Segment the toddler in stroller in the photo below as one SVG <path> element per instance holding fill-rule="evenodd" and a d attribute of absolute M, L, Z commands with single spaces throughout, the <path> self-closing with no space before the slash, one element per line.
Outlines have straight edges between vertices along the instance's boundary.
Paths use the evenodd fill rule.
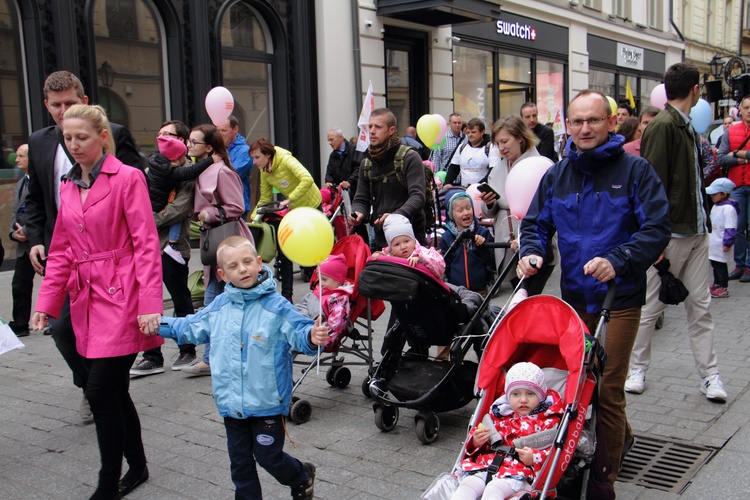
<path fill-rule="evenodd" d="M 506 376 L 504 394 L 493 403 L 489 412 L 471 432 L 465 448 L 466 456 L 461 463 L 462 469 L 467 473 L 451 498 L 455 500 L 474 500 L 481 497 L 496 499 L 506 499 L 519 491 L 528 489 L 550 453 L 550 448 L 536 449 L 526 445 L 521 447 L 516 439 L 557 427 L 565 409 L 557 392 L 547 388 L 543 371 L 533 363 L 519 362 L 511 367 Z"/>
<path fill-rule="evenodd" d="M 330 364 L 325 378 L 329 385 L 342 389 L 351 382 L 351 372 L 347 365 L 365 365 L 370 372 L 373 364 L 372 343 L 372 322 L 384 312 L 385 306 L 382 300 L 370 300 L 358 292 L 357 278 L 371 255 L 368 246 L 359 235 L 348 235 L 336 242 L 329 257 L 321 265 L 320 278 L 323 289 L 322 311 L 328 327 L 329 337 L 321 352 L 312 359 L 297 359 L 298 353 L 294 353 L 294 363 L 305 366 L 299 378 L 294 382 L 293 393 L 295 393 L 308 373 L 318 364 Z M 309 283 L 313 292 L 306 295 L 296 307 L 304 315 L 315 320 L 320 314 L 321 303 L 317 272 Z M 293 395 L 290 416 L 294 424 L 302 424 L 310 418 L 312 411 L 311 403 Z M 353 356 L 357 361 L 345 361 L 345 354 Z"/>
<path fill-rule="evenodd" d="M 337 349 L 342 336 L 345 335 L 349 326 L 350 301 L 354 288 L 353 284 L 347 281 L 347 267 L 346 256 L 339 254 L 332 254 L 320 264 L 319 273 L 320 287 L 313 287 L 312 292 L 308 293 L 296 306 L 300 313 L 314 320 L 322 313 L 323 319 L 328 328 L 329 334 L 329 339 L 325 345 L 326 349 L 333 350 Z"/>
<path fill-rule="evenodd" d="M 405 216 L 398 214 L 390 214 L 386 219 L 383 225 L 383 230 L 388 246 L 381 252 L 375 251 L 371 258 L 376 259 L 383 255 L 406 259 L 411 267 L 421 264 L 433 274 L 437 279 L 441 279 L 445 270 L 445 263 L 439 252 L 433 248 L 421 246 L 416 240 L 411 223 Z"/>

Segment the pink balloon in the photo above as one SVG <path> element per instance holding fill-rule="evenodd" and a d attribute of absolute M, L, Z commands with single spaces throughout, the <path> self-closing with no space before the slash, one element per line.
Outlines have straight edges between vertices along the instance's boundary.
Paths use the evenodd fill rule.
<path fill-rule="evenodd" d="M 506 179 L 505 186 L 505 194 L 511 214 L 519 221 L 524 218 L 536 192 L 540 181 L 547 170 L 553 163 L 550 159 L 542 156 L 536 156 L 524 159 L 513 166 Z"/>
<path fill-rule="evenodd" d="M 736 120 L 738 116 L 738 109 L 735 107 L 734 107 L 730 109 L 729 114 Z"/>
<path fill-rule="evenodd" d="M 436 114 L 431 115 L 438 121 L 439 127 L 439 132 L 438 136 L 435 141 L 435 145 L 440 145 L 442 142 L 446 134 L 448 129 L 448 125 L 445 119 L 442 115 Z"/>
<path fill-rule="evenodd" d="M 653 89 L 651 93 L 650 100 L 651 105 L 660 109 L 664 109 L 667 99 L 666 90 L 664 84 L 659 84 Z"/>
<path fill-rule="evenodd" d="M 477 188 L 478 184 L 470 184 L 466 189 L 466 194 L 470 196 L 473 201 L 474 213 L 476 217 L 483 217 L 482 207 L 482 203 L 483 203 L 481 198 L 482 194 Z"/>
<path fill-rule="evenodd" d="M 223 125 L 232 112 L 234 107 L 234 100 L 230 91 L 226 88 L 222 86 L 217 86 L 209 91 L 205 99 L 205 104 L 206 110 L 213 124 L 218 127 Z"/>

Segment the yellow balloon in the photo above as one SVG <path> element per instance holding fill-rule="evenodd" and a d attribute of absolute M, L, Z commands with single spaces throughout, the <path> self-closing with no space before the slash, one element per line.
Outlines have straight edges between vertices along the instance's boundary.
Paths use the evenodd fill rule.
<path fill-rule="evenodd" d="M 608 96 L 606 96 L 608 101 L 610 105 L 611 111 L 613 115 L 616 115 L 618 107 L 617 103 L 616 102 L 612 97 Z"/>
<path fill-rule="evenodd" d="M 416 128 L 419 139 L 426 145 L 433 145 L 440 133 L 440 125 L 437 119 L 433 115 L 425 114 L 418 120 Z"/>
<path fill-rule="evenodd" d="M 283 218 L 279 226 L 277 238 L 281 249 L 287 258 L 301 266 L 308 267 L 316 266 L 328 257 L 332 249 L 334 241 L 333 229 L 327 217 L 319 210 L 308 207 L 301 207 L 292 210 Z"/>

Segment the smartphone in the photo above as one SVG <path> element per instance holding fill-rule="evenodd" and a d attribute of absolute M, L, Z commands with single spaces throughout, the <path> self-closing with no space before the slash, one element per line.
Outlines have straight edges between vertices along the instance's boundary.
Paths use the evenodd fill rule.
<path fill-rule="evenodd" d="M 488 184 L 485 181 L 484 183 L 480 183 L 477 187 L 478 191 L 479 191 L 483 193 L 494 193 L 494 195 L 498 198 L 500 198 L 499 194 Z"/>

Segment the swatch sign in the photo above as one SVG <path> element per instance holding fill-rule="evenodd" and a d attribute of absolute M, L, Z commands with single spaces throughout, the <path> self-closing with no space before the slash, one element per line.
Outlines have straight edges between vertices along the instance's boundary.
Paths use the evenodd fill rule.
<path fill-rule="evenodd" d="M 525 40 L 536 41 L 536 29 L 528 25 L 517 22 L 509 22 L 501 20 L 497 20 L 496 25 L 496 29 L 497 33 L 502 35 Z"/>

